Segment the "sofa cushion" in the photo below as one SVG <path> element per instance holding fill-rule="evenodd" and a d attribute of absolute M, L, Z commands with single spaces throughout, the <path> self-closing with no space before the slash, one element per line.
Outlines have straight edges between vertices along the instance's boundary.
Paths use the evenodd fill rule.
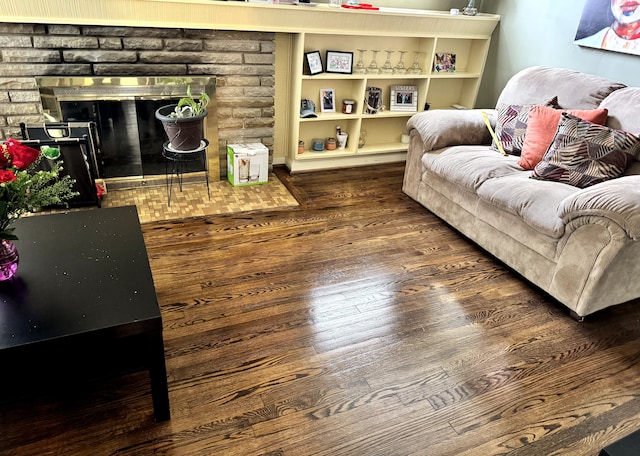
<path fill-rule="evenodd" d="M 544 106 L 534 106 L 529 113 L 528 122 L 521 154 L 519 161 L 520 166 L 528 170 L 532 170 L 540 161 L 551 144 L 556 133 L 561 117 L 562 111 Z M 568 113 L 597 124 L 604 125 L 607 119 L 608 109 L 595 109 L 593 110 L 569 110 Z"/>
<path fill-rule="evenodd" d="M 528 124 L 529 112 L 536 105 L 498 105 L 497 110 L 497 116 L 495 129 L 495 133 L 503 148 L 507 154 L 520 155 L 523 145 Z M 561 109 L 557 102 L 557 96 L 545 101 L 543 105 L 556 109 Z M 494 141 L 492 145 L 493 150 L 498 150 L 497 146 Z"/>
<path fill-rule="evenodd" d="M 560 203 L 572 194 L 580 190 L 576 188 L 554 182 L 542 182 L 529 179 L 531 171 L 521 171 L 511 175 L 485 181 L 478 189 L 477 194 L 479 198 L 504 211 L 520 217 L 529 226 L 538 232 L 550 237 L 557 238 L 563 236 L 565 223 L 560 216 L 557 209 Z"/>
<path fill-rule="evenodd" d="M 559 104 L 567 109 L 590 109 L 597 108 L 603 100 L 613 92 L 626 86 L 608 79 L 567 69 L 537 66 L 523 69 L 509 80 L 502 91 L 495 106 L 514 104 L 520 105 L 537 104 L 557 95 Z"/>
<path fill-rule="evenodd" d="M 630 133 L 612 129 L 592 123 L 566 113 L 562 113 L 562 118 L 552 144 L 540 162 L 535 168 L 532 175 L 534 179 L 557 181 L 581 188 L 588 187 L 607 180 L 621 176 L 629 164 L 638 154 L 640 150 L 640 139 Z"/>
<path fill-rule="evenodd" d="M 638 115 L 638 108 L 640 105 L 640 87 L 629 87 L 614 92 L 602 101 L 600 108 L 608 109 L 609 115 L 608 120 L 606 125 L 613 129 L 626 131 L 636 135 L 640 135 L 640 115 Z"/>
<path fill-rule="evenodd" d="M 473 192 L 488 179 L 523 172 L 517 163 L 517 156 L 504 156 L 486 146 L 456 146 L 449 148 L 438 154 L 424 154 L 423 163 L 426 168 L 435 174 Z"/>

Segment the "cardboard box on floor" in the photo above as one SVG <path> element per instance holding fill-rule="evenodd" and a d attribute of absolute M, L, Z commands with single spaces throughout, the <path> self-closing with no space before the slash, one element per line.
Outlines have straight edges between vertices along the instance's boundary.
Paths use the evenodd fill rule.
<path fill-rule="evenodd" d="M 235 186 L 246 186 L 250 185 L 263 184 L 268 182 L 268 160 L 269 162 L 268 148 L 260 143 L 250 143 L 246 144 L 227 144 L 227 160 L 228 166 L 227 173 L 227 177 L 230 183 Z"/>

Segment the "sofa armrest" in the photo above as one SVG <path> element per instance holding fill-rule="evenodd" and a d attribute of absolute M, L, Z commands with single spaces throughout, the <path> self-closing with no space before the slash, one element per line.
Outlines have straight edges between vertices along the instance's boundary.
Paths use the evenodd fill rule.
<path fill-rule="evenodd" d="M 598 184 L 575 193 L 564 199 L 559 206 L 559 216 L 567 223 L 579 217 L 586 216 L 600 216 L 611 220 L 619 225 L 632 240 L 640 240 L 640 176 L 634 175 L 632 176 L 625 176 Z"/>
<path fill-rule="evenodd" d="M 420 112 L 411 117 L 407 124 L 408 131 L 417 130 L 424 144 L 424 150 L 429 151 L 455 145 L 479 145 L 491 143 L 491 137 L 481 113 L 483 111 L 487 113 L 491 123 L 495 126 L 496 111 L 492 109 L 481 110 L 477 109 L 470 110 L 436 110 Z"/>

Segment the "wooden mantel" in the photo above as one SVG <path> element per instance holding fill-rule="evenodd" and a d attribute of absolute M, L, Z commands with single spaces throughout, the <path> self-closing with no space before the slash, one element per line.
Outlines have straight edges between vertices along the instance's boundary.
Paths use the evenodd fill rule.
<path fill-rule="evenodd" d="M 364 11 L 331 7 L 324 3 L 316 6 L 265 4 L 208 0 L 0 0 L 0 22 L 124 26 L 143 26 L 251 31 L 288 32 L 379 34 L 410 36 L 419 36 L 426 31 L 433 35 L 467 35 L 489 36 L 499 21 L 499 16 L 486 14 L 471 17 L 462 15 L 451 16 L 448 11 L 426 11 L 406 10 L 387 8 L 383 11 Z"/>

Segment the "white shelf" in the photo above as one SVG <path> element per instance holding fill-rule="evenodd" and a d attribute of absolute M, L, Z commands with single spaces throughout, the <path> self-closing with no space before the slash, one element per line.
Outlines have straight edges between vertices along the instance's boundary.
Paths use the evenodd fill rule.
<path fill-rule="evenodd" d="M 406 123 L 417 111 L 390 111 L 390 96 L 393 85 L 415 86 L 417 91 L 417 107 L 420 112 L 427 102 L 434 109 L 450 109 L 453 104 L 474 108 L 490 42 L 490 36 L 464 35 L 442 37 L 436 34 L 430 36 L 426 31 L 423 36 L 372 35 L 300 33 L 293 38 L 291 62 L 291 109 L 295 114 L 289 119 L 289 147 L 284 161 L 292 172 L 371 164 L 404 159 L 408 145 L 400 142 L 400 138 L 406 131 Z M 326 50 L 352 52 L 354 66 L 361 56 L 357 49 L 380 49 L 375 60 L 380 68 L 387 60 L 386 49 L 407 50 L 401 59 L 407 69 L 416 62 L 422 69 L 422 74 L 355 74 L 321 73 L 314 75 L 302 74 L 305 53 L 319 51 L 324 65 Z M 334 137 L 337 125 L 350 136 L 346 150 L 316 152 L 308 150 L 313 138 Z M 436 51 L 456 54 L 456 72 L 433 72 L 433 63 Z M 363 111 L 370 86 L 381 90 L 383 108 L 375 114 L 368 114 Z M 324 89 L 333 89 L 336 113 L 320 112 L 320 92 Z M 318 117 L 301 119 L 298 114 L 301 99 L 310 99 L 316 104 Z M 343 98 L 357 101 L 354 113 L 345 115 L 341 111 Z M 304 141 L 307 149 L 302 155 L 297 153 L 298 140 Z M 356 147 L 358 139 L 363 133 L 367 137 L 363 148 Z M 367 66 L 374 55 L 368 50 L 362 58 Z M 395 66 L 400 59 L 399 51 L 391 55 L 391 63 Z"/>

